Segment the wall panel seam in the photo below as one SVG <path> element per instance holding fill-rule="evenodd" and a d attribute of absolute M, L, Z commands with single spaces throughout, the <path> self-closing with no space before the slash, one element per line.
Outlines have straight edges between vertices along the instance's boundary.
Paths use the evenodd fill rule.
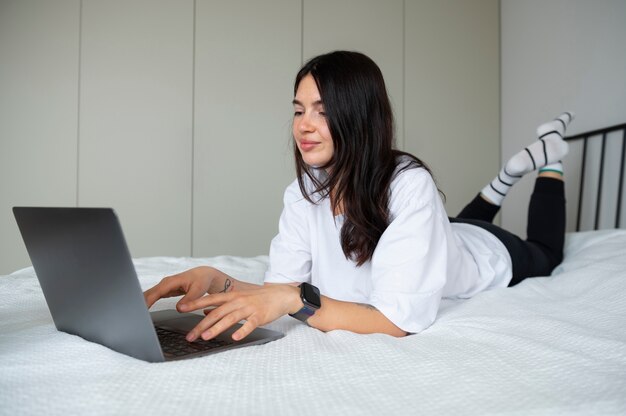
<path fill-rule="evenodd" d="M 83 32 L 82 28 L 83 18 L 83 0 L 79 0 L 78 21 L 78 56 L 77 90 L 77 116 L 76 139 L 76 207 L 79 207 L 80 195 L 80 153 L 81 131 L 81 94 L 82 72 L 82 40 Z"/>
<path fill-rule="evenodd" d="M 304 63 L 304 15 L 305 9 L 304 11 L 305 5 L 304 0 L 301 0 L 301 9 L 300 24 L 301 22 L 300 29 L 300 61 L 301 67 Z"/>
<path fill-rule="evenodd" d="M 193 0 L 192 45 L 192 50 L 191 99 L 191 165 L 190 169 L 191 179 L 191 188 L 190 221 L 190 256 L 194 257 L 194 207 L 195 197 L 194 193 L 195 181 L 195 115 L 196 71 L 196 36 L 197 0 Z"/>
<path fill-rule="evenodd" d="M 402 97 L 401 99 L 402 105 L 401 113 L 402 117 L 402 122 L 401 131 L 402 135 L 400 144 L 403 151 L 406 149 L 406 83 L 406 0 L 403 0 L 402 5 Z"/>

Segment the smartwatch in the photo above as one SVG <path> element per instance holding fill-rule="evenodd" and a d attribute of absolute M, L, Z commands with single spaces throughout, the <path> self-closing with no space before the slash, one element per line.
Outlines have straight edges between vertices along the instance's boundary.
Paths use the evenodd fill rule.
<path fill-rule="evenodd" d="M 320 293 L 318 288 L 308 283 L 303 283 L 299 285 L 300 291 L 300 297 L 304 305 L 303 308 L 294 314 L 289 315 L 301 321 L 306 323 L 309 318 L 314 315 L 317 310 L 321 307 Z"/>

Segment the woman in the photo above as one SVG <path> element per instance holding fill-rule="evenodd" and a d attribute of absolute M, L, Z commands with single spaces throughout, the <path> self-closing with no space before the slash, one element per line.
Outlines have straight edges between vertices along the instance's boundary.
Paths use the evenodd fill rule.
<path fill-rule="evenodd" d="M 441 298 L 468 298 L 484 290 L 516 284 L 527 277 L 549 274 L 562 260 L 565 216 L 561 159 L 568 151 L 562 136 L 572 116 L 567 113 L 539 128 L 540 139 L 509 160 L 498 176 L 454 219 L 447 218 L 438 190 L 426 165 L 414 156 L 393 149 L 393 116 L 381 71 L 373 61 L 360 53 L 339 51 L 312 58 L 298 73 L 295 81 L 293 130 L 297 178 L 286 190 L 278 234 L 271 243 L 269 268 L 263 286 L 241 282 L 211 267 L 200 267 L 166 278 L 144 294 L 149 307 L 160 298 L 183 295 L 176 308 L 182 312 L 215 307 L 186 337 L 190 342 L 198 338 L 210 339 L 241 320 L 247 322 L 232 335 L 235 340 L 241 339 L 257 327 L 289 314 L 322 331 L 344 329 L 359 333 L 382 333 L 398 336 L 419 332 L 434 323 Z M 529 208 L 528 240 L 523 240 L 491 224 L 508 189 L 526 173 L 541 168 Z"/>

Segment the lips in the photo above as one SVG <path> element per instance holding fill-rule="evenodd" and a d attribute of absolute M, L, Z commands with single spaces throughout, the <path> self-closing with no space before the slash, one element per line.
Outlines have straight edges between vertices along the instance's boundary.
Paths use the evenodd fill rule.
<path fill-rule="evenodd" d="M 320 142 L 305 140 L 301 140 L 300 143 L 300 149 L 303 151 L 307 151 L 311 150 L 321 143 Z"/>

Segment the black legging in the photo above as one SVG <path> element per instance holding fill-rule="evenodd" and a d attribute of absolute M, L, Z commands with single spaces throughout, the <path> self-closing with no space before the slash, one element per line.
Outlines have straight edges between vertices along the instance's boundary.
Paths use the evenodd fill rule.
<path fill-rule="evenodd" d="M 451 222 L 472 224 L 480 227 L 492 233 L 504 244 L 510 254 L 512 261 L 512 279 L 509 286 L 514 286 L 526 278 L 537 276 L 547 276 L 562 261 L 565 230 L 565 209 L 564 182 L 554 178 L 538 177 L 529 204 L 527 228 L 527 240 L 524 241 L 517 236 L 491 223 L 500 207 L 489 203 L 479 195 L 462 210 L 456 218 L 450 218 Z"/>

